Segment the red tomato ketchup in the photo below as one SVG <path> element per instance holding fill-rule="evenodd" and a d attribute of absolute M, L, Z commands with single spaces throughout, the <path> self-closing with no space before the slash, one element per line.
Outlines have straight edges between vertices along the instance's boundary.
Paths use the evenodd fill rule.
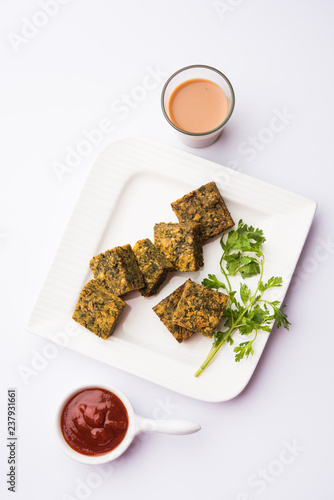
<path fill-rule="evenodd" d="M 65 405 L 61 415 L 61 428 L 64 438 L 70 447 L 80 454 L 91 456 L 105 455 L 115 449 L 122 441 L 126 435 L 129 423 L 128 414 L 125 406 L 118 396 L 107 390 L 99 388 L 89 388 L 81 391 L 70 398 Z"/>

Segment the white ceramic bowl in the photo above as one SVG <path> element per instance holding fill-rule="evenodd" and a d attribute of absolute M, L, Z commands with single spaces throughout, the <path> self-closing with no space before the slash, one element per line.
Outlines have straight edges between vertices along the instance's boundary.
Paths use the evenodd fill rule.
<path fill-rule="evenodd" d="M 235 105 L 235 96 L 233 88 L 230 82 L 226 76 L 218 70 L 212 67 L 204 65 L 192 65 L 183 68 L 175 72 L 166 82 L 163 88 L 161 98 L 161 105 L 163 113 L 167 121 L 175 130 L 182 141 L 187 145 L 191 147 L 197 148 L 209 146 L 217 140 L 231 116 Z M 191 79 L 203 79 L 211 81 L 219 86 L 226 96 L 228 105 L 227 114 L 223 122 L 218 125 L 215 129 L 205 132 L 196 133 L 185 131 L 174 124 L 170 118 L 168 108 L 170 98 L 174 90 L 181 84 Z"/>
<path fill-rule="evenodd" d="M 166 420 L 157 420 L 145 418 L 136 414 L 128 398 L 117 388 L 111 385 L 101 384 L 97 384 L 73 389 L 63 398 L 58 407 L 56 418 L 56 433 L 59 444 L 65 453 L 72 458 L 82 463 L 87 464 L 96 465 L 106 463 L 115 459 L 122 455 L 130 445 L 133 440 L 139 433 L 148 431 L 165 433 L 177 435 L 182 435 L 197 432 L 201 428 L 199 424 L 186 420 L 178 420 L 174 419 Z M 112 392 L 123 402 L 128 414 L 129 424 L 125 437 L 117 447 L 110 452 L 103 455 L 95 456 L 90 456 L 79 453 L 69 446 L 64 437 L 60 426 L 62 412 L 66 404 L 73 396 L 79 392 L 91 388 L 100 388 Z"/>

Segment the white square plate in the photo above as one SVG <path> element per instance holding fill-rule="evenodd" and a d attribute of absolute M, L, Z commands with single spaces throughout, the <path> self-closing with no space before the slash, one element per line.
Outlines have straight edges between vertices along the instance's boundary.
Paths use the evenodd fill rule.
<path fill-rule="evenodd" d="M 152 310 L 153 306 L 169 294 L 189 277 L 199 283 L 210 273 L 219 275 L 219 261 L 222 253 L 218 236 L 204 245 L 204 267 L 197 273 L 172 273 L 156 297 L 144 298 L 136 291 L 125 297 L 128 307 L 114 333 L 108 340 L 102 340 L 84 328 L 77 325 L 71 318 L 80 292 L 85 283 L 93 277 L 88 263 L 93 256 L 110 248 L 129 243 L 133 245 L 138 239 L 149 238 L 153 241 L 153 227 L 156 222 L 178 222 L 169 203 L 210 181 L 215 181 L 236 223 L 241 219 L 248 224 L 263 229 L 266 240 L 264 251 L 266 259 L 264 280 L 274 275 L 283 277 L 284 286 L 273 291 L 277 300 L 283 300 L 315 213 L 317 203 L 191 154 L 169 147 L 140 139 L 128 138 L 110 143 L 97 157 L 89 173 L 28 322 L 28 331 L 67 346 L 76 351 L 188 396 L 202 400 L 215 402 L 228 400 L 239 394 L 247 384 L 259 360 L 268 338 L 268 333 L 260 333 L 255 344 L 255 354 L 237 364 L 234 359 L 233 346 L 224 345 L 214 360 L 197 379 L 194 374 L 204 360 L 211 346 L 212 340 L 197 334 L 181 344 L 175 340 Z M 78 334 L 65 336 L 75 326 Z M 239 278 L 234 279 L 235 289 L 239 289 Z M 244 339 L 236 333 L 236 341 Z"/>

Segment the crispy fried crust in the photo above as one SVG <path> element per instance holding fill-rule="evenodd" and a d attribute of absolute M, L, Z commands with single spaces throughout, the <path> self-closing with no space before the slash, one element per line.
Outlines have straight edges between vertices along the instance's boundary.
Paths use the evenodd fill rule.
<path fill-rule="evenodd" d="M 201 224 L 201 229 L 202 239 L 205 240 L 226 230 L 233 226 L 234 222 L 218 189 L 216 184 L 212 181 L 189 193 L 174 202 L 170 203 L 180 223 L 181 222 L 195 222 Z"/>
<path fill-rule="evenodd" d="M 132 291 L 141 289 L 145 286 L 145 282 L 137 263 L 133 252 L 131 246 L 128 244 L 123 246 L 119 246 L 93 257 L 90 262 L 90 267 L 96 280 L 100 281 L 105 286 L 115 295 L 120 296 Z"/>
<path fill-rule="evenodd" d="M 154 242 L 160 250 L 164 253 L 168 260 L 172 262 L 176 271 L 197 271 L 203 265 L 202 244 L 201 242 L 200 225 L 195 223 L 159 223 L 154 225 Z"/>
<path fill-rule="evenodd" d="M 224 294 L 208 288 L 189 280 L 185 284 L 184 289 L 173 315 L 173 324 L 199 333 L 205 336 L 212 336 L 222 316 L 224 308 L 228 300 L 228 296 Z"/>
<path fill-rule="evenodd" d="M 114 331 L 120 317 L 125 306 L 125 302 L 117 296 L 111 293 L 100 283 L 95 280 L 90 280 L 83 288 L 81 292 L 74 312 L 72 317 L 75 321 L 103 339 L 107 339 Z"/>
<path fill-rule="evenodd" d="M 185 286 L 185 284 L 183 284 L 168 296 L 153 307 L 153 310 L 157 315 L 161 321 L 179 343 L 190 337 L 194 332 L 178 325 L 173 323 L 173 318 L 174 312 L 181 297 Z"/>
<path fill-rule="evenodd" d="M 167 276 L 167 272 L 174 270 L 174 266 L 172 264 L 158 248 L 157 246 L 152 243 L 150 239 L 144 239 L 136 242 L 133 248 L 133 250 L 137 263 L 145 281 L 145 286 L 139 290 L 143 296 L 151 296 L 157 293 Z"/>

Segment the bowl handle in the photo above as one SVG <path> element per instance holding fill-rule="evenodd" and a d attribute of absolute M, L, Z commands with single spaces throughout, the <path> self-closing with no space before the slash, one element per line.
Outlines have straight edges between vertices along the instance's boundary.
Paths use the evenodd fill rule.
<path fill-rule="evenodd" d="M 136 434 L 143 432 L 157 432 L 169 434 L 180 435 L 184 435 L 193 433 L 199 431 L 202 427 L 197 423 L 192 421 L 181 419 L 158 420 L 145 418 L 139 415 L 136 415 Z"/>

